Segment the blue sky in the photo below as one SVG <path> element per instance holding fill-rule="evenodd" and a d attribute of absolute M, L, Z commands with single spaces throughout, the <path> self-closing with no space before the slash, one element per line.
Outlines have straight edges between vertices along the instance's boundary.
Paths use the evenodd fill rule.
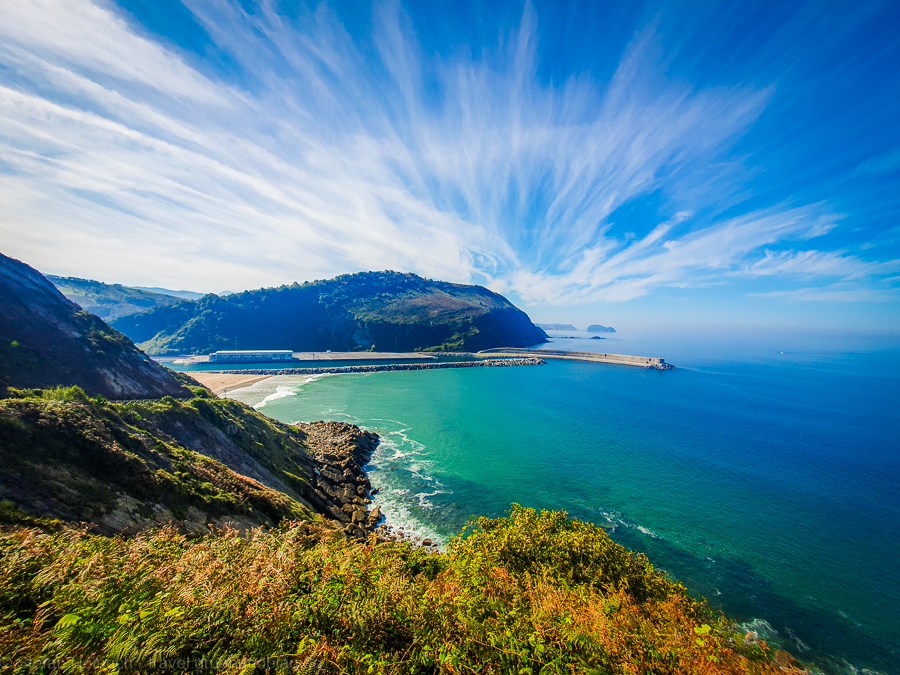
<path fill-rule="evenodd" d="M 786 329 L 900 331 L 900 7 L 895 3 L 392 2 L 315 4 L 184 0 L 7 0 L 0 7 L 0 250 L 47 272 L 138 285 L 217 291 L 276 285 L 368 269 L 397 269 L 457 282 L 486 284 L 523 307 L 536 320 L 658 328 L 692 325 L 767 326 Z"/>

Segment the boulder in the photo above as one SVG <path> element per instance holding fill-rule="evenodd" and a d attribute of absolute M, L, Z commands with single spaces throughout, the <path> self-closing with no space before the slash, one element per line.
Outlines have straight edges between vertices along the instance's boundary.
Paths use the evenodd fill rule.
<path fill-rule="evenodd" d="M 785 650 L 780 649 L 775 651 L 773 659 L 775 663 L 782 671 L 798 675 L 803 674 L 808 674 L 809 672 L 795 657 Z"/>
<path fill-rule="evenodd" d="M 342 522 L 346 523 L 350 522 L 350 516 L 338 507 L 333 505 L 328 505 L 327 510 L 333 517 Z"/>

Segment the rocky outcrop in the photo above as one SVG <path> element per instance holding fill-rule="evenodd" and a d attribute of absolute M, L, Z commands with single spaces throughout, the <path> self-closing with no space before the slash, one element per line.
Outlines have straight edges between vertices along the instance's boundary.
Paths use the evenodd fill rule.
<path fill-rule="evenodd" d="M 302 423 L 294 425 L 305 434 L 308 447 L 317 463 L 313 493 L 310 500 L 319 511 L 340 522 L 348 536 L 362 538 L 374 532 L 381 519 L 381 513 L 377 507 L 369 513 L 372 486 L 363 468 L 369 461 L 379 442 L 379 436 L 349 423 L 330 421 L 320 421 L 306 424 Z"/>
<path fill-rule="evenodd" d="M 192 427 L 214 427 L 187 404 L 171 399 L 172 406 L 144 401 L 139 405 L 120 406 L 87 399 L 83 393 L 66 390 L 0 400 L 0 521 L 60 520 L 89 523 L 92 530 L 102 534 L 132 534 L 147 528 L 171 524 L 189 535 L 209 533 L 208 525 L 221 526 L 228 523 L 239 529 L 273 525 L 285 519 L 311 518 L 312 507 L 284 491 L 247 476 L 199 451 L 203 447 L 180 442 L 153 422 L 160 415 L 193 420 Z M 234 448 L 238 466 L 253 462 L 252 458 Z"/>
<path fill-rule="evenodd" d="M 777 649 L 772 657 L 774 662 L 782 672 L 788 673 L 792 675 L 809 675 L 809 670 L 798 660 L 790 653 L 782 649 Z"/>
<path fill-rule="evenodd" d="M 371 485 L 364 469 L 379 441 L 377 435 L 345 422 L 320 422 L 290 426 L 271 420 L 241 403 L 201 395 L 189 401 L 139 401 L 131 403 L 106 403 L 86 398 L 82 392 L 68 391 L 20 394 L 0 400 L 0 522 L 69 521 L 90 523 L 91 529 L 102 534 L 131 534 L 141 530 L 170 524 L 191 535 L 208 533 L 208 525 L 237 528 L 271 527 L 286 519 L 311 519 L 317 512 L 357 539 L 371 534 L 382 518 L 377 508 L 369 513 Z"/>
<path fill-rule="evenodd" d="M 174 378 L 167 370 L 138 350 L 128 337 L 112 329 L 96 316 L 84 311 L 66 298 L 41 274 L 23 263 L 0 254 L 0 387 L 33 388 L 77 385 L 91 396 L 99 395 L 112 399 L 134 399 L 190 396 L 191 392 Z"/>

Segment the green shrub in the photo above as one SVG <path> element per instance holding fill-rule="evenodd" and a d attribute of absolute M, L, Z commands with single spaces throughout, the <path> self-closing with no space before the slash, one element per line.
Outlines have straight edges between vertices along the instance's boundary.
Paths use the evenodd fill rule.
<path fill-rule="evenodd" d="M 73 673 L 80 658 L 110 659 L 94 672 L 118 673 L 116 662 L 130 662 L 132 671 L 158 670 L 161 659 L 183 659 L 187 664 L 173 670 L 188 670 L 202 660 L 215 661 L 218 672 L 253 673 L 260 659 L 283 660 L 283 672 L 410 673 L 777 673 L 767 658 L 765 646 L 744 646 L 730 624 L 687 596 L 683 588 L 653 570 L 647 561 L 610 542 L 601 529 L 549 512 L 538 513 L 514 506 L 509 518 L 479 520 L 442 555 L 404 544 L 353 544 L 327 525 L 288 523 L 270 532 L 256 531 L 245 537 L 229 529 L 192 541 L 169 530 L 141 534 L 130 540 L 104 538 L 69 529 L 51 535 L 23 528 L 0 535 L 0 650 L 9 660 L 47 658 L 70 664 Z"/>
<path fill-rule="evenodd" d="M 78 386 L 73 386 L 69 387 L 58 387 L 45 389 L 36 391 L 41 391 L 41 395 L 44 399 L 51 400 L 71 402 L 83 402 L 87 403 L 90 400 L 83 390 Z"/>

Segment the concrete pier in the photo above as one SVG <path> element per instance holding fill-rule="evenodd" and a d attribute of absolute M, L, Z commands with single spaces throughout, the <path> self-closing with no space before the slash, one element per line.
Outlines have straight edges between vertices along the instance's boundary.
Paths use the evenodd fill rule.
<path fill-rule="evenodd" d="M 675 368 L 662 358 L 591 352 L 556 350 L 546 350 L 511 348 L 495 348 L 479 352 L 474 356 L 486 358 L 501 356 L 531 356 L 541 358 L 547 358 L 607 363 L 663 370 Z"/>

